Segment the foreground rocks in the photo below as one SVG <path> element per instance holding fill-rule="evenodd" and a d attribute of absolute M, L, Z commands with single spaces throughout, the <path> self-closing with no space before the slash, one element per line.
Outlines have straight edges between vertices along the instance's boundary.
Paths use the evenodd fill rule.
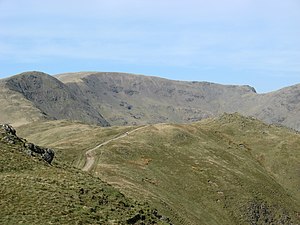
<path fill-rule="evenodd" d="M 40 157 L 45 161 L 50 164 L 53 160 L 55 155 L 55 153 L 52 149 L 46 148 L 41 147 L 28 142 L 24 139 L 20 138 L 16 135 L 16 131 L 13 127 L 8 124 L 0 124 L 0 135 L 1 141 L 5 142 L 12 145 L 17 144 L 21 144 L 23 148 L 21 149 L 26 153 L 34 157 Z"/>

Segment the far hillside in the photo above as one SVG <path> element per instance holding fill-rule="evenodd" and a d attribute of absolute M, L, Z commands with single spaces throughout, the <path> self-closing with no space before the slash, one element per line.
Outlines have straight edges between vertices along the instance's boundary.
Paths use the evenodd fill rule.
<path fill-rule="evenodd" d="M 243 115 L 252 116 L 270 124 L 279 124 L 293 129 L 300 130 L 299 114 L 300 110 L 300 88 L 299 84 L 266 94 L 258 94 L 253 87 L 246 85 L 242 86 L 234 85 L 224 85 L 207 82 L 189 82 L 169 80 L 157 77 L 120 73 L 89 72 L 75 73 L 70 73 L 52 76 L 39 72 L 26 72 L 9 78 L 0 80 L 0 122 L 18 125 L 29 123 L 33 121 L 54 120 L 62 120 L 76 121 L 103 126 L 115 126 L 138 125 L 162 123 L 192 123 L 203 119 L 220 115 L 225 112 L 230 113 L 238 112 Z"/>
<path fill-rule="evenodd" d="M 80 168 L 84 167 L 87 157 L 86 152 L 94 148 L 91 154 L 96 158 L 88 172 L 100 178 L 120 190 L 128 196 L 145 200 L 152 206 L 171 219 L 174 224 L 201 224 L 206 225 L 261 224 L 299 224 L 300 195 L 299 191 L 300 181 L 300 137 L 298 133 L 289 129 L 263 123 L 256 119 L 235 114 L 224 114 L 216 118 L 206 119 L 196 123 L 186 124 L 165 124 L 145 125 L 138 127 L 117 127 L 103 128 L 65 121 L 53 121 L 33 124 L 20 127 L 20 133 L 29 140 L 34 142 L 52 147 L 66 163 Z"/>

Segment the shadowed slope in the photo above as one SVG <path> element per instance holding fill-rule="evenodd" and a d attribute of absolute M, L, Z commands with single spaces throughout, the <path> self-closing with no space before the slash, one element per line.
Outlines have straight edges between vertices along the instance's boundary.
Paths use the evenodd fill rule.
<path fill-rule="evenodd" d="M 24 102 L 29 101 L 49 119 L 62 119 L 77 120 L 100 125 L 105 126 L 109 125 L 99 112 L 92 107 L 82 96 L 77 96 L 64 84 L 52 76 L 39 72 L 26 72 L 1 81 L 5 86 L 7 88 L 13 92 L 20 94 L 24 97 Z"/>

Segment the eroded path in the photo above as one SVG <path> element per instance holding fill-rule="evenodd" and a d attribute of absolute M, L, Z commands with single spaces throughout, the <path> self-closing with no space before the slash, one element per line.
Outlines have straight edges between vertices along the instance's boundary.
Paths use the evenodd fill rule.
<path fill-rule="evenodd" d="M 86 156 L 86 161 L 84 167 L 81 169 L 84 171 L 90 171 L 90 170 L 94 164 L 95 160 L 95 156 L 94 154 L 95 150 L 96 150 L 107 144 L 111 142 L 125 137 L 134 132 L 138 131 L 138 130 L 146 128 L 149 125 L 146 125 L 127 132 L 119 136 L 104 142 L 91 149 L 87 150 L 85 154 Z"/>

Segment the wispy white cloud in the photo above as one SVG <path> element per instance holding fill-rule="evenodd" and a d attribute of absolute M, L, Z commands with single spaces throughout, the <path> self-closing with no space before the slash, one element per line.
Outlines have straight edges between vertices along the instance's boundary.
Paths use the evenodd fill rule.
<path fill-rule="evenodd" d="M 288 76 L 300 76 L 300 39 L 300 4 L 298 0 L 288 0 L 284 1 L 274 0 L 261 1 L 257 0 L 214 0 L 210 1 L 198 0 L 113 0 L 107 1 L 91 0 L 81 1 L 77 0 L 53 1 L 27 0 L 0 0 L 0 60 L 9 60 L 18 63 L 47 63 L 47 60 L 63 59 L 90 60 L 109 60 L 138 65 L 150 65 L 154 68 L 171 67 L 182 68 L 183 72 L 187 68 L 229 68 L 228 73 L 233 70 L 244 70 L 265 71 L 268 75 L 284 73 Z"/>

